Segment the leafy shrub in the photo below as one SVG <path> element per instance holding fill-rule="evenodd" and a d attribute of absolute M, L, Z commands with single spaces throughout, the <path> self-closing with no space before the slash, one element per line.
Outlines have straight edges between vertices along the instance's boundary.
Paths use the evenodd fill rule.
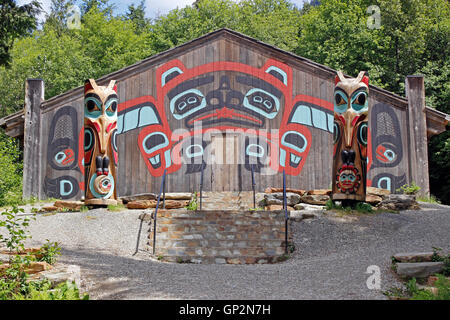
<path fill-rule="evenodd" d="M 193 198 L 190 201 L 186 208 L 188 210 L 190 210 L 194 211 L 198 209 L 197 194 L 197 192 L 194 192 Z"/>
<path fill-rule="evenodd" d="M 51 287 L 51 283 L 47 281 L 38 281 L 29 283 L 27 292 L 25 293 L 14 294 L 11 299 L 18 300 L 89 300 L 89 295 L 84 295 L 81 297 L 78 289 L 74 282 L 68 282 L 68 281 L 59 285 L 53 289 Z"/>
<path fill-rule="evenodd" d="M 325 206 L 325 210 L 337 210 L 344 211 L 348 213 L 352 212 L 352 210 L 355 210 L 361 213 L 372 213 L 373 209 L 371 205 L 367 203 L 363 202 L 353 202 L 345 204 L 345 206 L 341 204 L 337 204 L 330 199 L 326 202 Z"/>
<path fill-rule="evenodd" d="M 414 278 L 408 281 L 406 285 L 408 294 L 409 294 L 412 300 L 450 300 L 450 280 L 446 279 L 444 275 L 437 274 L 438 279 L 434 285 L 437 289 L 437 294 L 433 294 L 433 293 L 427 290 L 423 289 L 419 289 L 416 282 L 416 279 Z"/>
<path fill-rule="evenodd" d="M 373 209 L 371 205 L 367 203 L 363 202 L 358 202 L 355 207 L 356 210 L 361 213 L 372 213 L 373 211 Z"/>
<path fill-rule="evenodd" d="M 400 192 L 404 194 L 411 195 L 417 194 L 417 192 L 419 192 L 421 188 L 420 187 L 416 185 L 414 181 L 412 181 L 412 183 L 410 185 L 406 184 L 395 190 L 398 192 Z"/>
<path fill-rule="evenodd" d="M 0 132 L 0 206 L 13 205 L 19 204 L 22 200 L 22 171 L 23 167 L 19 147 L 16 141 L 8 137 L 2 132 Z"/>
<path fill-rule="evenodd" d="M 41 247 L 39 251 L 36 255 L 39 256 L 38 260 L 46 262 L 52 265 L 56 262 L 56 257 L 57 255 L 61 255 L 61 249 L 57 242 L 55 242 L 51 243 L 48 239 L 45 240 L 48 242 Z"/>
<path fill-rule="evenodd" d="M 3 220 L 0 221 L 0 227 L 2 227 L 6 230 L 6 234 L 0 234 L 0 242 L 4 243 L 10 252 L 21 252 L 24 248 L 24 241 L 29 237 L 26 233 L 26 229 L 29 224 L 30 218 L 23 216 L 18 215 L 19 212 L 24 212 L 24 210 L 16 207 L 11 208 L 13 209 L 7 209 L 0 214 L 3 216 Z"/>
<path fill-rule="evenodd" d="M 60 254 L 60 249 L 57 243 L 52 243 L 48 240 L 37 253 L 25 255 L 18 254 L 24 251 L 24 241 L 29 237 L 26 230 L 29 224 L 30 218 L 18 214 L 25 211 L 14 206 L 12 209 L 7 209 L 1 213 L 2 219 L 0 222 L 0 242 L 4 243 L 11 253 L 17 253 L 11 256 L 7 268 L 0 272 L 0 300 L 70 300 L 89 299 L 86 295 L 80 298 L 78 290 L 75 284 L 71 283 L 62 284 L 51 290 L 51 284 L 48 280 L 30 281 L 28 274 L 25 271 L 33 260 L 43 261 L 52 264 L 56 261 L 56 256 Z"/>
<path fill-rule="evenodd" d="M 442 256 L 440 252 L 443 250 L 440 248 L 433 247 L 433 250 L 432 261 L 437 262 L 444 262 L 444 268 L 442 272 L 442 274 L 446 276 L 450 276 L 450 254 L 449 254 L 446 256 Z"/>

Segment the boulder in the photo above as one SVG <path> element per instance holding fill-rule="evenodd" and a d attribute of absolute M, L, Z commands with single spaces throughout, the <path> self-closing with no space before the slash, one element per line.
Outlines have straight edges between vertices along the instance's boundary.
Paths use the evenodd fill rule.
<path fill-rule="evenodd" d="M 432 260 L 433 252 L 413 252 L 411 253 L 398 253 L 394 255 L 393 256 L 394 259 L 400 262 L 431 262 Z"/>
<path fill-rule="evenodd" d="M 54 207 L 60 208 L 64 208 L 77 211 L 78 210 L 82 209 L 81 208 L 84 204 L 84 202 L 78 201 L 69 201 L 59 200 L 54 203 Z"/>
<path fill-rule="evenodd" d="M 71 282 L 75 282 L 75 283 L 79 289 L 81 282 L 81 276 L 80 267 L 76 265 L 70 265 L 65 268 L 55 268 L 56 270 L 45 271 L 40 273 L 39 276 L 41 280 L 47 280 L 51 282 L 53 288 L 58 285 L 67 281 Z"/>
<path fill-rule="evenodd" d="M 376 205 L 380 203 L 383 199 L 381 196 L 374 195 L 368 194 L 366 194 L 366 197 L 365 202 L 370 204 L 372 205 Z"/>
<path fill-rule="evenodd" d="M 30 262 L 30 264 L 25 268 L 25 272 L 28 274 L 33 274 L 44 271 L 52 269 L 52 266 L 46 262 L 40 261 L 42 262 Z"/>
<path fill-rule="evenodd" d="M 192 194 L 190 193 L 166 193 L 165 196 L 166 200 L 191 200 L 192 196 Z M 162 195 L 161 196 L 162 198 Z"/>
<path fill-rule="evenodd" d="M 264 196 L 266 205 L 283 205 L 283 194 L 282 192 L 280 193 L 275 193 L 267 194 Z M 286 195 L 287 205 L 290 206 L 294 206 L 294 205 L 299 203 L 300 201 L 301 196 L 299 194 L 288 192 Z"/>
<path fill-rule="evenodd" d="M 305 194 L 305 190 L 298 189 L 286 188 L 286 192 L 295 193 L 301 196 Z M 278 193 L 283 192 L 283 188 L 276 188 L 270 187 L 265 189 L 265 193 Z"/>
<path fill-rule="evenodd" d="M 290 214 L 290 219 L 294 221 L 301 221 L 305 219 L 309 219 L 316 218 L 317 216 L 317 214 L 313 212 L 309 211 L 291 211 Z"/>
<path fill-rule="evenodd" d="M 127 204 L 129 202 L 141 200 L 156 200 L 158 196 L 153 193 L 143 193 L 145 194 L 140 194 L 129 196 L 125 196 L 121 197 L 123 204 Z"/>
<path fill-rule="evenodd" d="M 274 196 L 274 194 L 265 194 L 264 197 L 264 202 L 266 206 L 273 205 L 281 205 L 283 204 L 282 200 L 279 199 Z"/>
<path fill-rule="evenodd" d="M 166 200 L 165 203 L 165 209 L 174 209 L 186 207 L 189 203 L 189 201 L 187 200 L 182 201 L 170 200 Z M 162 200 L 160 203 L 160 207 L 162 207 Z M 156 205 L 155 206 L 156 208 Z"/>
<path fill-rule="evenodd" d="M 294 206 L 295 210 L 315 211 L 321 211 L 326 207 L 319 205 L 314 205 L 303 203 L 301 203 Z"/>
<path fill-rule="evenodd" d="M 399 276 L 407 278 L 425 278 L 436 273 L 442 272 L 444 266 L 444 262 L 422 262 L 408 263 L 396 263 L 396 271 Z"/>
<path fill-rule="evenodd" d="M 386 189 L 371 187 L 367 187 L 366 190 L 366 194 L 369 195 L 378 196 L 383 198 L 389 195 L 390 195 L 390 191 Z"/>
<path fill-rule="evenodd" d="M 419 206 L 416 200 L 416 199 L 415 195 L 393 194 L 391 194 L 387 196 L 376 206 L 381 209 L 394 210 L 402 210 L 415 209 L 419 209 Z"/>
<path fill-rule="evenodd" d="M 283 206 L 281 205 L 270 205 L 266 207 L 266 210 L 271 211 L 278 211 L 283 210 Z M 294 211 L 294 208 L 290 206 L 287 207 L 288 211 Z"/>
<path fill-rule="evenodd" d="M 314 189 L 316 190 L 311 190 L 307 191 L 306 195 L 326 195 L 330 196 L 332 191 L 329 189 Z"/>
<path fill-rule="evenodd" d="M 330 198 L 328 195 L 305 195 L 301 197 L 301 202 L 309 204 L 318 205 L 325 205 L 326 203 Z"/>
<path fill-rule="evenodd" d="M 155 208 L 156 206 L 157 201 L 155 200 L 136 200 L 128 202 L 127 203 L 126 205 L 128 209 L 140 209 Z"/>

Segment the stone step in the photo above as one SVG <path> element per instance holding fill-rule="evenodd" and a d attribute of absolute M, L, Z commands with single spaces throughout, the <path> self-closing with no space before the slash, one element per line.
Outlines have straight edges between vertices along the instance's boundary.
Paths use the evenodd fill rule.
<path fill-rule="evenodd" d="M 433 252 L 412 252 L 410 253 L 398 253 L 394 255 L 393 256 L 394 259 L 400 262 L 431 262 L 432 260 Z"/>
<path fill-rule="evenodd" d="M 284 241 L 284 237 L 279 239 L 255 240 L 205 240 L 207 239 L 200 240 L 194 239 L 196 240 L 170 240 L 162 239 L 157 237 L 156 244 L 156 248 L 179 248 L 183 247 L 198 248 L 213 248 L 217 247 L 222 248 L 232 248 L 241 249 L 253 247 L 262 247 L 273 248 L 280 247 Z M 154 241 L 151 237 L 149 241 Z"/>
<path fill-rule="evenodd" d="M 181 256 L 189 256 L 197 258 L 204 257 L 238 257 L 242 256 L 261 257 L 261 255 L 280 255 L 285 253 L 285 249 L 284 246 L 273 248 L 267 248 L 263 249 L 259 247 L 255 248 L 254 247 L 246 248 L 224 248 L 220 247 L 206 248 L 194 248 L 188 247 L 166 248 L 156 246 L 156 256 L 160 255 Z"/>
<path fill-rule="evenodd" d="M 415 262 L 413 263 L 403 262 L 396 264 L 396 271 L 399 276 L 409 278 L 425 278 L 436 273 L 442 272 L 444 266 L 444 262 Z"/>

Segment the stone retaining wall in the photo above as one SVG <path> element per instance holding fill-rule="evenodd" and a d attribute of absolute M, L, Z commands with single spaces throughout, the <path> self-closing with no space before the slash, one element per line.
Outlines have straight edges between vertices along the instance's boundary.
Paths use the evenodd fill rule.
<path fill-rule="evenodd" d="M 282 260 L 285 253 L 285 216 L 283 211 L 191 211 L 180 209 L 182 210 L 158 210 L 155 257 L 163 261 L 176 262 L 234 264 L 274 263 Z M 152 218 L 149 236 L 149 251 L 153 251 L 153 220 Z"/>

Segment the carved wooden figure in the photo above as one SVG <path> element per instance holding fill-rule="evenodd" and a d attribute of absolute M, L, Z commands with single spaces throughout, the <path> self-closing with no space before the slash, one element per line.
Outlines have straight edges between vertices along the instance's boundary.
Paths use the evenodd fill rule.
<path fill-rule="evenodd" d="M 116 138 L 117 140 L 117 114 L 118 102 L 117 89 L 115 85 L 115 80 L 112 80 L 107 87 L 103 86 L 98 86 L 93 79 L 85 80 L 84 119 L 84 155 L 85 177 L 85 204 L 90 205 L 104 205 L 117 204 L 116 182 L 118 158 Z"/>
<path fill-rule="evenodd" d="M 334 141 L 332 183 L 332 196 L 333 200 L 350 200 L 365 201 L 366 191 L 367 163 L 368 112 L 369 77 L 366 76 L 364 70 L 360 72 L 357 78 L 345 78 L 341 71 L 338 71 L 335 81 L 334 102 Z"/>

